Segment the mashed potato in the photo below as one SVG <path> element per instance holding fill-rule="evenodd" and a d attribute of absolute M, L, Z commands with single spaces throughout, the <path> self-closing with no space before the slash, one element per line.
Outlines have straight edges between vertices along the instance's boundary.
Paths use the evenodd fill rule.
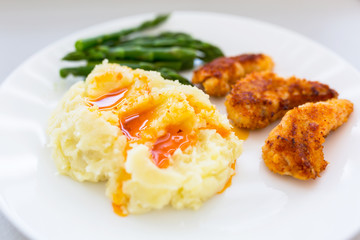
<path fill-rule="evenodd" d="M 177 209 L 188 208 L 197 209 L 206 200 L 223 189 L 234 173 L 233 165 L 241 152 L 242 141 L 235 136 L 226 117 L 220 114 L 210 102 L 208 96 L 195 87 L 181 85 L 177 82 L 165 80 L 156 72 L 135 70 L 115 64 L 104 64 L 97 66 L 84 82 L 76 83 L 66 94 L 50 118 L 48 130 L 54 159 L 60 173 L 67 175 L 78 181 L 108 181 L 106 193 L 113 203 L 114 210 L 120 215 L 131 213 L 140 213 L 170 205 Z"/>

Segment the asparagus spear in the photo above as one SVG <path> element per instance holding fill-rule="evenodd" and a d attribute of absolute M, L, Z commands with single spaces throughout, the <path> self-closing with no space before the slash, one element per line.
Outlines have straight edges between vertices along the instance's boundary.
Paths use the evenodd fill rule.
<path fill-rule="evenodd" d="M 195 48 L 195 44 L 194 40 L 186 38 L 156 38 L 152 39 L 138 38 L 139 39 L 135 39 L 124 42 L 119 44 L 119 46 L 132 46 L 153 47 L 160 47 L 179 46 L 184 47 Z"/>
<path fill-rule="evenodd" d="M 191 36 L 187 34 L 179 32 L 164 32 L 164 33 L 154 36 L 145 36 L 137 37 L 133 39 L 125 41 L 106 41 L 97 47 L 101 48 L 105 46 L 109 47 L 122 46 L 137 46 L 137 45 L 145 47 L 168 46 L 181 46 L 179 45 L 174 45 L 174 37 L 176 37 L 176 39 L 180 39 L 183 41 L 186 39 L 191 39 Z M 76 51 L 71 52 L 64 56 L 62 60 L 74 61 L 86 59 L 86 55 L 85 51 L 76 50 Z M 157 43 L 160 39 L 166 42 L 164 44 L 158 43 Z M 150 44 L 154 41 L 156 41 L 157 42 L 154 44 Z M 171 41 L 168 43 L 165 41 Z"/>
<path fill-rule="evenodd" d="M 175 39 L 173 38 L 180 39 L 192 39 L 192 37 L 188 34 L 181 32 L 163 32 L 157 35 L 147 36 L 141 36 L 129 39 L 123 39 L 116 41 L 107 41 L 106 44 L 101 44 L 103 45 L 112 46 L 116 46 L 125 45 L 129 42 L 140 41 L 150 41 L 160 39 Z"/>
<path fill-rule="evenodd" d="M 62 59 L 62 60 L 66 60 L 75 61 L 86 59 L 86 55 L 85 52 L 81 51 L 73 51 L 75 52 L 71 52 L 65 55 Z"/>
<path fill-rule="evenodd" d="M 106 58 L 110 60 L 125 60 L 123 59 L 131 60 L 146 61 L 150 62 L 159 61 L 193 61 L 197 55 L 197 51 L 193 49 L 188 48 L 176 47 L 152 48 L 143 47 L 139 46 L 134 46 L 116 47 L 112 48 L 107 46 L 101 46 L 96 48 L 92 48 L 83 54 L 74 52 L 66 55 L 63 59 L 72 61 L 81 60 L 86 60 L 90 61 L 97 60 L 102 60 Z"/>
<path fill-rule="evenodd" d="M 95 65 L 89 65 L 87 66 L 74 67 L 64 68 L 60 69 L 60 76 L 63 78 L 65 78 L 70 75 L 77 76 L 86 76 L 93 70 L 94 66 Z"/>
<path fill-rule="evenodd" d="M 159 38 L 149 39 L 141 38 L 128 41 L 121 44 L 118 46 L 131 46 L 154 47 L 165 47 L 176 46 L 190 48 L 198 50 L 203 52 L 205 56 L 201 57 L 206 63 L 224 55 L 221 50 L 217 47 L 208 43 L 199 40 L 188 38 L 182 38 Z"/>
<path fill-rule="evenodd" d="M 172 47 L 176 46 L 189 48 L 202 51 L 204 55 L 199 57 L 206 62 L 212 61 L 214 59 L 223 56 L 222 51 L 217 47 L 208 43 L 199 40 L 193 39 L 188 35 L 181 33 L 167 33 L 165 34 L 161 34 L 157 36 L 145 37 L 139 37 L 125 42 L 119 43 L 118 47 L 124 48 L 130 51 L 131 47 L 141 47 L 151 48 L 164 47 Z M 102 45 L 97 47 L 93 49 L 88 50 L 88 53 L 83 52 L 79 51 L 72 52 L 66 55 L 63 59 L 65 60 L 74 61 L 86 59 L 90 57 L 92 60 L 97 59 L 103 59 L 107 57 L 106 53 L 111 51 L 111 47 Z M 168 35 L 174 36 L 174 38 L 168 38 L 163 36 Z M 148 59 L 145 60 L 149 61 Z"/>
<path fill-rule="evenodd" d="M 134 69 L 138 68 L 146 70 L 151 70 L 160 72 L 163 78 L 170 80 L 177 80 L 181 83 L 185 85 L 192 85 L 192 83 L 188 80 L 180 75 L 175 71 L 171 69 L 162 67 L 161 68 L 157 68 L 153 66 L 149 65 L 144 65 L 132 63 L 129 63 L 125 64 L 125 63 L 121 65 L 124 65 Z M 66 68 L 64 68 L 60 69 L 60 75 L 63 79 L 70 75 L 77 76 L 86 76 L 92 71 L 95 66 L 94 64 L 90 64 L 86 66 L 85 66 Z"/>
<path fill-rule="evenodd" d="M 107 41 L 111 41 L 118 40 L 126 36 L 135 32 L 143 31 L 143 30 L 155 27 L 167 20 L 169 16 L 169 14 L 165 14 L 163 15 L 158 15 L 155 19 L 143 22 L 143 23 L 136 27 L 131 28 L 108 34 L 106 34 L 95 37 L 83 39 L 76 41 L 75 46 L 76 50 L 81 51 L 88 49 L 94 46 L 99 45 Z"/>
<path fill-rule="evenodd" d="M 165 31 L 167 32 L 163 32 L 159 34 L 159 37 L 164 37 L 168 38 L 179 37 L 188 38 L 192 38 L 191 35 L 188 34 L 183 32 L 175 32 Z"/>
<path fill-rule="evenodd" d="M 156 71 L 158 71 L 160 72 L 163 78 L 171 80 L 178 80 L 181 84 L 188 85 L 193 85 L 189 80 L 183 77 L 176 72 L 170 69 L 166 68 L 160 68 L 160 69 Z"/>
<path fill-rule="evenodd" d="M 140 68 L 146 70 L 153 70 L 161 68 L 166 68 L 171 69 L 175 71 L 178 71 L 182 69 L 182 67 L 183 63 L 178 61 L 168 62 L 155 62 L 151 63 L 149 62 L 129 61 L 117 61 L 111 60 L 110 63 L 116 63 L 122 65 L 128 66 L 132 68 Z M 101 64 L 101 61 L 92 61 L 88 62 L 88 65 L 94 65 Z"/>
<path fill-rule="evenodd" d="M 109 49 L 109 59 L 132 59 L 146 61 L 182 61 L 193 60 L 196 58 L 197 54 L 195 50 L 187 48 L 174 47 L 164 48 L 146 48 L 138 46 L 134 46 L 130 47 L 118 47 Z"/>

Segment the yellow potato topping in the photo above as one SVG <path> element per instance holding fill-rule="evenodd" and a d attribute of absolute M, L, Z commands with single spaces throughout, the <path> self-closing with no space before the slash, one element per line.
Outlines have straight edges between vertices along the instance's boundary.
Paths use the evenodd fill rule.
<path fill-rule="evenodd" d="M 54 159 L 59 172 L 78 181 L 108 181 L 106 194 L 113 202 L 114 211 L 122 216 L 132 213 L 141 213 L 170 205 L 177 209 L 188 208 L 197 209 L 205 201 L 228 186 L 234 173 L 234 165 L 242 150 L 242 141 L 236 137 L 226 117 L 220 114 L 210 102 L 208 95 L 195 87 L 182 85 L 176 81 L 165 80 L 156 72 L 133 69 L 115 64 L 104 63 L 96 67 L 84 82 L 78 82 L 67 92 L 50 118 L 48 130 Z"/>

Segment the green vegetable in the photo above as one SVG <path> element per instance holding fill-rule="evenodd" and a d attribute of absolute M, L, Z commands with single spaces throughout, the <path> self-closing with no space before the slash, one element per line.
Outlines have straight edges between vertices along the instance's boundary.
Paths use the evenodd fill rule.
<path fill-rule="evenodd" d="M 189 80 L 183 77 L 176 72 L 170 69 L 164 68 L 160 68 L 158 71 L 160 72 L 163 78 L 171 80 L 178 80 L 181 84 L 188 85 L 193 85 Z"/>
<path fill-rule="evenodd" d="M 68 68 L 64 68 L 60 69 L 60 76 L 63 78 L 65 78 L 70 75 L 77 76 L 86 76 L 93 70 L 94 66 L 95 65 L 87 65 L 89 66 L 72 67 Z"/>
<path fill-rule="evenodd" d="M 162 33 L 157 35 L 145 36 L 141 36 L 129 39 L 122 39 L 118 41 L 109 41 L 101 45 L 114 46 L 122 46 L 135 41 L 151 41 L 159 39 L 175 39 L 173 38 L 180 39 L 192 39 L 192 37 L 188 34 L 180 32 L 164 32 Z"/>
<path fill-rule="evenodd" d="M 175 46 L 189 48 L 201 51 L 203 52 L 203 56 L 201 58 L 206 62 L 212 61 L 216 58 L 224 56 L 221 50 L 217 47 L 208 43 L 197 40 L 190 37 L 180 37 L 168 38 L 156 37 L 154 38 L 138 38 L 121 43 L 119 43 L 119 46 L 130 46 L 153 47 L 171 47 Z"/>
<path fill-rule="evenodd" d="M 64 78 L 69 75 L 80 76 L 87 76 L 92 70 L 96 64 L 100 64 L 104 59 L 108 59 L 112 63 L 116 63 L 130 67 L 134 69 L 139 68 L 146 70 L 159 71 L 164 78 L 172 80 L 178 80 L 183 84 L 188 84 L 192 85 L 187 79 L 179 75 L 178 71 L 192 69 L 194 66 L 194 61 L 197 59 L 208 62 L 223 55 L 222 51 L 217 47 L 211 44 L 195 39 L 189 34 L 181 32 L 163 32 L 157 35 L 149 36 L 136 36 L 131 38 L 131 34 L 155 27 L 159 25 L 168 19 L 169 14 L 157 15 L 154 19 L 142 23 L 136 27 L 126 29 L 116 32 L 79 40 L 75 44 L 76 51 L 68 53 L 62 60 L 75 61 L 86 60 L 87 66 L 64 68 L 60 70 L 60 75 Z"/>
<path fill-rule="evenodd" d="M 86 55 L 85 52 L 79 51 L 73 51 L 75 52 L 71 52 L 65 55 L 62 59 L 63 60 L 76 61 L 86 59 Z"/>
<path fill-rule="evenodd" d="M 78 52 L 74 52 L 67 54 L 64 58 L 64 60 L 69 60 L 73 61 L 82 60 L 94 61 L 98 60 L 100 61 L 104 59 L 115 60 L 133 60 L 153 62 L 156 61 L 193 61 L 197 56 L 197 51 L 193 49 L 188 48 L 176 47 L 172 47 L 152 48 L 137 46 L 112 47 L 104 46 L 99 46 L 101 47 L 91 48 L 86 52 L 82 53 Z"/>
<path fill-rule="evenodd" d="M 116 61 L 112 60 L 109 62 L 113 63 L 117 63 L 118 64 L 127 66 L 133 68 L 140 68 L 146 70 L 155 70 L 161 68 L 167 68 L 177 71 L 181 70 L 182 68 L 183 63 L 181 62 L 176 61 L 172 62 L 152 62 L 132 61 Z M 92 61 L 88 62 L 88 65 L 94 65 L 101 64 L 101 61 Z"/>
<path fill-rule="evenodd" d="M 192 85 L 192 83 L 187 79 L 178 74 L 177 72 L 172 69 L 164 67 L 159 67 L 164 63 L 158 63 L 158 65 L 150 63 L 142 62 L 122 62 L 121 65 L 124 65 L 129 67 L 133 69 L 140 68 L 140 69 L 157 71 L 161 74 L 163 78 L 170 80 L 177 80 L 181 83 L 187 85 Z M 91 63 L 89 64 L 90 65 L 77 67 L 63 68 L 60 71 L 60 77 L 65 78 L 70 75 L 77 76 L 82 76 L 86 77 L 92 71 L 96 64 Z"/>
<path fill-rule="evenodd" d="M 203 55 L 199 56 L 194 50 L 191 54 L 193 58 L 198 57 L 207 62 L 224 55 L 221 50 L 217 47 L 208 43 L 193 39 L 188 35 L 181 33 L 173 33 L 174 38 L 163 37 L 166 35 L 161 34 L 157 36 L 145 37 L 140 37 L 120 43 L 119 42 L 117 47 L 112 47 L 105 45 L 101 45 L 90 49 L 86 52 L 81 51 L 69 52 L 62 60 L 74 61 L 83 60 L 101 60 L 105 58 L 124 59 L 132 59 L 146 61 L 152 61 L 152 52 L 156 47 L 161 49 L 157 51 L 155 50 L 155 54 L 158 52 L 169 51 L 165 48 L 177 47 L 181 47 L 181 51 L 178 48 L 177 52 L 182 52 L 183 48 L 201 51 Z M 170 60 L 165 58 L 160 60 Z M 170 33 L 165 34 L 170 36 Z M 175 60 L 181 60 L 180 58 Z"/>
<path fill-rule="evenodd" d="M 162 15 L 158 15 L 155 19 L 143 22 L 143 23 L 136 27 L 131 28 L 108 34 L 106 34 L 95 37 L 83 39 L 76 41 L 75 46 L 76 50 L 81 51 L 85 50 L 97 45 L 103 44 L 104 42 L 111 41 L 115 41 L 119 40 L 128 35 L 133 33 L 138 32 L 155 27 L 159 25 L 168 19 L 169 15 L 170 14 L 166 14 Z"/>

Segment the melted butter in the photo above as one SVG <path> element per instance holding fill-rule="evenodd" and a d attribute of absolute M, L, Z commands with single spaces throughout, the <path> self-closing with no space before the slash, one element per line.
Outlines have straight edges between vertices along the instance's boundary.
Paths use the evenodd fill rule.
<path fill-rule="evenodd" d="M 128 90 L 129 89 L 125 88 L 109 93 L 108 93 L 96 99 L 88 99 L 89 104 L 92 106 L 96 105 L 97 106 L 98 106 L 100 110 L 112 109 L 113 108 L 123 99 L 125 95 Z"/>
<path fill-rule="evenodd" d="M 157 139 L 153 146 L 151 150 L 153 161 L 157 167 L 162 168 L 166 168 L 170 165 L 169 158 L 177 149 L 181 149 L 183 151 L 195 142 L 195 138 L 187 134 L 180 129 L 176 129 L 176 131 L 173 130 L 168 132 L 162 136 Z"/>
<path fill-rule="evenodd" d="M 145 111 L 147 112 L 138 113 L 130 115 L 120 120 L 120 128 L 123 133 L 128 139 L 129 140 L 138 140 L 142 137 L 140 135 L 142 131 L 144 131 L 147 127 L 153 113 L 153 111 Z"/>
<path fill-rule="evenodd" d="M 232 175 L 231 173 L 231 175 L 221 191 L 218 192 L 218 194 L 220 194 L 224 192 L 227 188 L 231 186 L 232 182 L 232 179 L 235 174 L 236 174 L 235 170 L 236 160 L 232 163 L 231 167 L 234 171 Z"/>

